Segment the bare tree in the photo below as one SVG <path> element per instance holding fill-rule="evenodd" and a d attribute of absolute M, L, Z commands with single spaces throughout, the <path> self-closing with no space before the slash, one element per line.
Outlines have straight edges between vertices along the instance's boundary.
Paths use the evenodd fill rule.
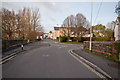
<path fill-rule="evenodd" d="M 75 18 L 76 24 L 78 27 L 83 26 L 83 28 L 86 22 L 86 19 L 84 15 L 80 13 L 78 13 Z"/>
<path fill-rule="evenodd" d="M 42 26 L 40 24 L 40 14 L 38 9 L 36 10 L 32 10 L 29 8 L 24 8 L 21 10 L 19 10 L 19 12 L 15 14 L 15 11 L 14 10 L 10 11 L 6 9 L 2 9 L 2 34 L 3 34 L 2 38 L 5 38 L 10 40 L 12 39 L 16 39 L 20 38 L 25 39 L 36 39 L 37 36 L 39 32 L 42 32 L 43 30 Z"/>
<path fill-rule="evenodd" d="M 14 21 L 14 14 L 13 16 L 14 13 L 6 9 L 2 9 L 2 35 L 3 33 L 2 38 L 8 39 L 8 40 L 12 39 L 12 35 L 14 31 L 14 27 L 13 29 L 14 24 L 13 19 Z"/>
<path fill-rule="evenodd" d="M 106 26 L 110 29 L 113 30 L 115 25 L 115 22 L 113 20 L 112 22 L 108 22 Z"/>
<path fill-rule="evenodd" d="M 73 15 L 71 15 L 66 18 L 65 19 L 63 22 L 62 26 L 65 27 L 67 27 L 68 30 L 67 35 L 68 33 L 68 37 L 72 34 L 73 34 L 75 38 L 76 35 L 77 39 L 80 37 L 82 37 L 85 32 L 89 30 L 86 30 L 90 27 L 90 23 L 89 22 L 83 14 L 79 13 L 75 16 Z"/>
<path fill-rule="evenodd" d="M 75 27 L 75 19 L 74 15 L 70 15 L 69 17 L 70 21 L 69 25 L 71 26 L 69 27 Z"/>
<path fill-rule="evenodd" d="M 85 26 L 88 22 L 87 23 L 86 18 L 83 14 L 79 13 L 78 13 L 75 18 L 75 24 L 76 22 L 75 27 L 75 33 L 77 37 L 77 42 L 80 40 L 83 35 L 87 30 L 85 27 L 87 26 Z"/>
<path fill-rule="evenodd" d="M 35 39 L 37 35 L 37 31 L 38 27 L 40 31 L 41 28 L 40 27 L 39 21 L 40 23 L 40 18 L 39 9 L 32 11 L 32 18 L 31 22 L 32 26 L 32 35 L 33 35 L 35 36 L 31 38 L 34 39 Z"/>

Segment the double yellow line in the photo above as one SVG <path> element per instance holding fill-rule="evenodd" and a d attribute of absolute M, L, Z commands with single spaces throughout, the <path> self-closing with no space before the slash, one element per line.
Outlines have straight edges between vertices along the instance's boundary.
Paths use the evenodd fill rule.
<path fill-rule="evenodd" d="M 16 56 L 18 54 L 16 54 L 12 56 L 7 58 L 6 59 L 1 61 L 0 64 L 2 64 L 10 60 Z"/>

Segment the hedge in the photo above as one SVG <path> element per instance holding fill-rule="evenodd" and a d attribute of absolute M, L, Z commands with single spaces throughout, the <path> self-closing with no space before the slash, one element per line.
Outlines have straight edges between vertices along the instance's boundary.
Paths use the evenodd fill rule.
<path fill-rule="evenodd" d="M 60 42 L 67 42 L 67 37 L 58 37 L 60 38 Z"/>
<path fill-rule="evenodd" d="M 95 37 L 95 41 L 108 41 L 111 40 L 107 37 Z"/>

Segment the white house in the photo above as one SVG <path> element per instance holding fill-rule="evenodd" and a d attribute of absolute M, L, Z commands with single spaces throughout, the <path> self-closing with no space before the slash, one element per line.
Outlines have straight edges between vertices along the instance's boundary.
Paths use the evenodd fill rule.
<path fill-rule="evenodd" d="M 120 15 L 118 18 L 117 16 L 116 25 L 115 23 L 114 33 L 115 41 L 120 40 Z"/>

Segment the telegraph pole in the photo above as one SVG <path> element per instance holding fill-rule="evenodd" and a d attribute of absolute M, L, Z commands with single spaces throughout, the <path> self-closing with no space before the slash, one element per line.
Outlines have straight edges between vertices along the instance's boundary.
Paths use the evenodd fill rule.
<path fill-rule="evenodd" d="M 69 17 L 67 18 L 68 22 L 68 42 L 70 38 L 69 27 Z"/>
<path fill-rule="evenodd" d="M 91 0 L 91 21 L 90 34 L 90 43 L 89 50 L 92 51 L 92 14 L 93 4 L 93 0 Z"/>

